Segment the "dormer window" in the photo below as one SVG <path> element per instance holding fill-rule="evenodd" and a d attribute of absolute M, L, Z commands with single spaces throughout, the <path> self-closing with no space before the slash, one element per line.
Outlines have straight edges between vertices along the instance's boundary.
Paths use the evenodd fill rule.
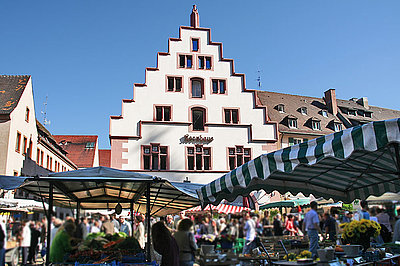
<path fill-rule="evenodd" d="M 334 125 L 334 131 L 337 132 L 344 130 L 343 129 L 342 123 L 335 122 Z"/>
<path fill-rule="evenodd" d="M 355 116 L 356 116 L 356 110 L 349 109 L 348 111 L 348 115 Z"/>
<path fill-rule="evenodd" d="M 289 128 L 297 128 L 297 119 L 295 118 L 288 118 L 288 124 Z"/>
<path fill-rule="evenodd" d="M 321 115 L 324 117 L 328 117 L 328 113 L 327 110 L 321 110 Z"/>
<path fill-rule="evenodd" d="M 86 149 L 94 149 L 95 147 L 95 142 L 87 142 L 85 146 Z"/>
<path fill-rule="evenodd" d="M 372 118 L 372 112 L 364 112 L 364 116 L 370 118 Z"/>
<path fill-rule="evenodd" d="M 314 120 L 312 120 L 311 123 L 313 131 L 314 130 L 321 130 L 321 125 L 320 121 Z"/>
<path fill-rule="evenodd" d="M 300 108 L 299 109 L 300 113 L 303 115 L 307 115 L 307 108 L 306 107 L 302 107 Z"/>
<path fill-rule="evenodd" d="M 276 107 L 276 108 L 280 113 L 284 113 L 285 112 L 284 107 L 284 105 L 282 104 L 278 104 Z"/>

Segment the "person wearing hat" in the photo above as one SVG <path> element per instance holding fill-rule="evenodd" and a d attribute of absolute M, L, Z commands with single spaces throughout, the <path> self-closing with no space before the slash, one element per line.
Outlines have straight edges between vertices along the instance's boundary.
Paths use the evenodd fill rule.
<path fill-rule="evenodd" d="M 126 221 L 125 217 L 121 215 L 119 218 L 120 228 L 120 232 L 126 233 L 128 236 L 132 236 L 131 235 L 132 230 L 131 225 L 130 223 Z"/>

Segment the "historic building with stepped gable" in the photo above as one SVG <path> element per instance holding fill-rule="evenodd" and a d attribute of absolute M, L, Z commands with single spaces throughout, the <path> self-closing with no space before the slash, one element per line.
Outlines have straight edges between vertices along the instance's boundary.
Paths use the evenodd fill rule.
<path fill-rule="evenodd" d="M 182 181 L 187 180 L 198 183 L 207 183 L 236 167 L 264 153 L 275 150 L 278 136 L 277 124 L 268 119 L 266 108 L 257 100 L 256 91 L 246 89 L 245 75 L 235 73 L 233 60 L 223 58 L 222 44 L 211 41 L 211 29 L 199 27 L 199 15 L 195 5 L 190 16 L 190 26 L 181 26 L 179 30 L 179 38 L 170 38 L 168 44 L 168 52 L 158 52 L 157 57 L 157 67 L 145 69 L 145 83 L 141 84 L 135 83 L 133 87 L 133 99 L 123 99 L 121 116 L 110 116 L 111 167 L 126 170 L 139 171 L 166 178 L 172 181 Z"/>

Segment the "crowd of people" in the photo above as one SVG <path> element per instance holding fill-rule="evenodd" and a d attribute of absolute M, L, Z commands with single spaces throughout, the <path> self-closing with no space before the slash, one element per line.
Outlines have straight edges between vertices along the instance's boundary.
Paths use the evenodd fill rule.
<path fill-rule="evenodd" d="M 244 239 L 243 253 L 250 253 L 254 246 L 254 240 L 256 236 L 302 236 L 307 235 L 310 242 L 310 250 L 315 256 L 320 238 L 328 239 L 334 243 L 338 240 L 339 231 L 339 223 L 349 223 L 354 219 L 369 219 L 377 222 L 382 226 L 381 235 L 375 240 L 383 242 L 388 242 L 392 240 L 400 240 L 400 222 L 394 223 L 394 218 L 386 211 L 380 208 L 369 208 L 363 200 L 361 204 L 362 210 L 353 213 L 349 211 L 342 213 L 337 212 L 325 213 L 319 212 L 317 204 L 312 201 L 310 210 L 306 214 L 301 212 L 284 214 L 266 211 L 262 212 L 246 212 L 236 215 L 211 215 L 211 213 L 185 215 L 184 211 L 175 216 L 169 215 L 156 220 L 152 218 L 151 222 L 152 230 L 153 247 L 156 252 L 162 255 L 162 265 L 179 265 L 193 265 L 195 249 L 205 240 L 212 241 L 216 239 L 229 239 L 232 245 L 234 240 L 240 238 Z M 67 217 L 64 221 L 53 216 L 49 232 L 51 241 L 50 262 L 63 262 L 65 254 L 73 251 L 75 244 L 85 239 L 89 233 L 103 232 L 108 235 L 117 232 L 123 232 L 136 238 L 143 249 L 145 248 L 146 239 L 145 220 L 143 215 L 136 215 L 134 223 L 127 221 L 127 217 L 112 215 L 102 215 L 97 218 L 82 217 L 78 223 L 73 217 Z M 22 257 L 22 265 L 34 264 L 39 251 L 43 257 L 45 255 L 47 224 L 46 217 L 38 221 L 8 221 L 4 230 L 0 226 L 0 243 L 4 233 L 4 240 L 14 237 L 19 244 Z"/>

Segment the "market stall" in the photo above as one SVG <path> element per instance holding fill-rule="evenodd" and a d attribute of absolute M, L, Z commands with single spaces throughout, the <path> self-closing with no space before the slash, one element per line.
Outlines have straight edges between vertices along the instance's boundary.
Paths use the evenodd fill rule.
<path fill-rule="evenodd" d="M 245 196 L 253 191 L 262 189 L 268 193 L 276 190 L 282 193 L 290 192 L 296 194 L 301 192 L 305 195 L 312 195 L 346 203 L 351 202 L 356 199 L 366 200 L 370 195 L 379 196 L 386 192 L 400 192 L 400 119 L 393 119 L 384 121 L 373 122 L 360 126 L 351 128 L 260 156 L 244 164 L 203 187 L 197 191 L 203 206 L 211 204 L 217 205 L 223 199 L 231 201 L 240 195 Z M 369 239 L 377 234 L 379 226 L 374 222 L 367 220 L 363 220 L 358 224 L 350 226 L 346 241 L 352 242 L 354 234 L 358 237 L 357 241 Z M 371 250 L 354 245 L 350 245 L 364 261 L 377 261 L 386 257 L 376 249 Z M 368 234 L 362 237 L 364 232 L 366 227 Z M 354 259 L 348 254 L 342 253 L 350 258 Z M 282 266 L 286 264 L 274 263 Z"/>
<path fill-rule="evenodd" d="M 260 206 L 260 208 L 261 210 L 273 208 L 292 208 L 300 206 L 308 205 L 310 203 L 310 199 L 306 198 L 302 199 L 296 199 L 279 201 L 270 203 Z"/>
<path fill-rule="evenodd" d="M 400 119 L 392 119 L 383 121 L 373 122 L 324 136 L 260 156 L 242 165 L 198 190 L 199 197 L 203 205 L 212 204 L 218 204 L 222 199 L 233 200 L 239 195 L 248 195 L 251 191 L 263 189 L 268 193 L 276 190 L 282 193 L 290 192 L 294 194 L 301 192 L 308 195 L 312 193 L 316 197 L 330 198 L 348 203 L 356 199 L 365 199 L 371 195 L 379 196 L 386 192 L 400 192 Z"/>
<path fill-rule="evenodd" d="M 69 208 L 76 208 L 77 212 L 77 219 L 79 219 L 80 210 L 85 209 L 129 209 L 132 216 L 135 212 L 146 213 L 146 218 L 147 232 L 150 232 L 150 216 L 161 216 L 172 213 L 176 213 L 194 206 L 200 205 L 195 191 L 200 185 L 188 183 L 172 183 L 160 178 L 144 174 L 119 170 L 105 167 L 95 167 L 66 172 L 56 173 L 52 173 L 45 177 L 14 177 L 0 176 L 0 184 L 3 189 L 14 189 L 19 187 L 27 192 L 48 200 L 49 207 L 47 213 L 50 229 L 50 219 L 54 205 Z M 150 245 L 147 245 L 146 253 L 148 261 L 150 258 Z M 147 242 L 150 243 L 150 234 L 147 234 Z M 50 237 L 46 242 L 50 244 Z"/>
<path fill-rule="evenodd" d="M 192 213 L 209 212 L 211 207 L 211 210 L 212 212 L 228 214 L 241 213 L 244 211 L 248 211 L 251 209 L 246 207 L 226 204 L 220 204 L 216 206 L 214 205 L 208 205 L 204 208 L 200 207 L 202 206 L 197 206 L 189 209 L 184 212 L 187 213 Z"/>

